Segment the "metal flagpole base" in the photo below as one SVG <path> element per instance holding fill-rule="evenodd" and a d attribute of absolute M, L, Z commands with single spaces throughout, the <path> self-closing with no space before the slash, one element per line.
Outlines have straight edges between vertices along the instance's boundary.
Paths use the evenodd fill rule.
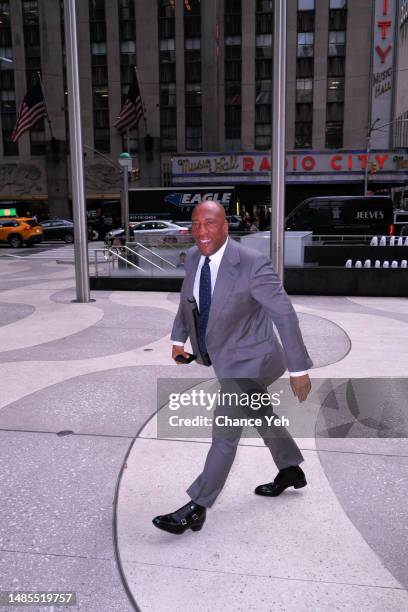
<path fill-rule="evenodd" d="M 89 303 L 94 302 L 97 300 L 95 299 L 89 298 L 88 300 L 84 301 L 77 299 L 75 299 L 71 300 L 71 303 Z"/>

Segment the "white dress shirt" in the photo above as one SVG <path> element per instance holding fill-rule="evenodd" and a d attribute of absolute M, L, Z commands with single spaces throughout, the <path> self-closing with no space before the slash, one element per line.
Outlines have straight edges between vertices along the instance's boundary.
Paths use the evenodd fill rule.
<path fill-rule="evenodd" d="M 220 249 L 214 253 L 209 258 L 210 260 L 209 264 L 211 275 L 211 291 L 213 293 L 217 278 L 219 267 L 227 245 L 229 238 L 227 239 Z M 201 271 L 205 261 L 206 256 L 201 255 L 197 269 L 194 282 L 193 295 L 196 301 L 199 310 L 200 310 L 199 297 L 199 290 Z M 289 376 L 301 376 L 307 374 L 307 371 L 302 371 L 298 372 L 289 372 Z M 172 344 L 176 346 L 184 346 L 183 342 L 171 339 Z"/>

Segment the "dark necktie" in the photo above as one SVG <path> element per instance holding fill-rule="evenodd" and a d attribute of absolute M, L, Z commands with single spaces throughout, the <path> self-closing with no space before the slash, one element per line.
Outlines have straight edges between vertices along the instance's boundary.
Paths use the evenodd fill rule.
<path fill-rule="evenodd" d="M 200 278 L 199 295 L 199 334 L 198 341 L 201 355 L 205 355 L 207 353 L 207 349 L 205 339 L 206 331 L 211 303 L 211 273 L 209 263 L 211 259 L 207 256 L 201 270 Z"/>

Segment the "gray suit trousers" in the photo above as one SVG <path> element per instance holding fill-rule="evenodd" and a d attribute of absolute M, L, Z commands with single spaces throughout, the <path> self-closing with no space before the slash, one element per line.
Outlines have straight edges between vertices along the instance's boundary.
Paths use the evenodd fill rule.
<path fill-rule="evenodd" d="M 272 404 L 257 410 L 242 406 L 243 402 L 233 403 L 224 402 L 223 405 L 217 405 L 213 416 L 212 441 L 205 463 L 203 471 L 191 485 L 186 492 L 194 502 L 205 507 L 211 507 L 225 484 L 236 454 L 237 447 L 242 433 L 242 426 L 225 427 L 216 425 L 215 421 L 217 416 L 236 418 L 251 417 L 262 418 L 262 426 L 256 428 L 269 449 L 276 465 L 279 470 L 291 466 L 299 465 L 304 459 L 298 447 L 289 432 L 283 427 L 268 426 L 266 420 L 261 417 L 274 416 Z M 221 393 L 242 394 L 252 395 L 267 392 L 268 381 L 264 379 L 225 379 L 220 381 L 221 385 Z"/>

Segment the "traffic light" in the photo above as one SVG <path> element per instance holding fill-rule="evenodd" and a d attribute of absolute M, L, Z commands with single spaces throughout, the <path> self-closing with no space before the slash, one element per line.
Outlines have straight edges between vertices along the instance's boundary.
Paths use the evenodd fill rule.
<path fill-rule="evenodd" d="M 370 174 L 374 174 L 377 173 L 378 169 L 378 164 L 375 162 L 371 162 L 370 165 Z"/>
<path fill-rule="evenodd" d="M 140 180 L 140 172 L 139 168 L 134 168 L 136 169 L 132 169 L 131 174 L 131 180 L 132 182 L 136 182 L 136 181 Z"/>

